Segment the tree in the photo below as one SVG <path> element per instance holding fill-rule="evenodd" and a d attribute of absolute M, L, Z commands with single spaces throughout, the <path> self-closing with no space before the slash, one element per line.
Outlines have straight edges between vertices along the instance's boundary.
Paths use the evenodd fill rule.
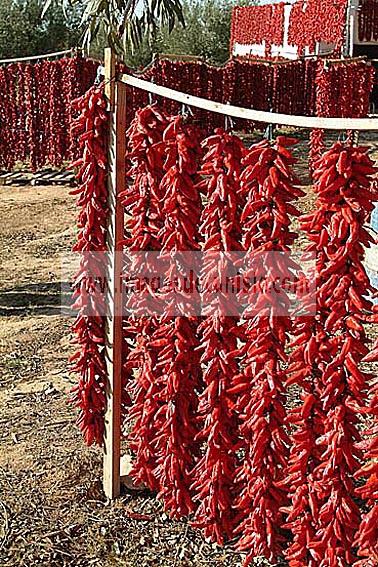
<path fill-rule="evenodd" d="M 81 15 L 77 9 L 71 10 L 69 14 L 64 14 L 60 2 L 56 0 L 52 3 L 50 12 L 45 19 L 41 20 L 42 9 L 40 0 L 1 0 L 0 7 L 0 58 L 9 58 L 20 57 L 49 52 L 74 47 L 79 43 L 81 34 L 80 25 Z"/>
<path fill-rule="evenodd" d="M 228 60 L 229 54 L 232 2 L 228 1 L 224 2 L 220 0 L 184 0 L 183 11 L 186 27 L 178 26 L 170 33 L 165 27 L 157 34 L 156 51 L 162 53 L 189 54 L 203 57 L 210 62 L 220 64 Z"/>
<path fill-rule="evenodd" d="M 153 39 L 144 38 L 141 43 L 132 54 L 126 54 L 126 60 L 129 65 L 135 68 L 145 67 L 151 60 L 154 53 L 200 56 L 214 64 L 223 64 L 229 57 L 230 34 L 231 28 L 231 14 L 234 3 L 230 0 L 223 2 L 219 0 L 183 0 L 183 14 L 185 22 L 185 27 L 181 25 L 176 26 L 171 32 L 166 26 L 157 31 Z"/>
<path fill-rule="evenodd" d="M 122 55 L 127 51 L 126 46 L 130 46 L 132 50 L 142 43 L 144 37 L 155 37 L 158 28 L 167 26 L 171 31 L 177 22 L 184 23 L 181 0 L 44 0 L 43 16 L 47 14 L 56 1 L 60 2 L 63 9 L 67 14 L 75 6 L 80 6 L 83 11 L 82 23 L 85 29 L 84 44 L 89 48 L 97 34 L 104 34 L 107 43 Z"/>

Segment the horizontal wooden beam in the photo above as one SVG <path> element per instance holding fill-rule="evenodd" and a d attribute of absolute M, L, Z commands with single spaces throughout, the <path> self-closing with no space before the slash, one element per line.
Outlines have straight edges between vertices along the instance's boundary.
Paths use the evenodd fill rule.
<path fill-rule="evenodd" d="M 342 130 L 369 131 L 378 131 L 378 119 L 374 118 L 336 118 L 312 117 L 289 115 L 256 110 L 224 104 L 187 94 L 182 92 L 158 85 L 149 82 L 123 73 L 119 78 L 119 80 L 129 86 L 137 88 L 190 106 L 236 118 L 240 118 L 253 121 L 309 129 Z"/>
<path fill-rule="evenodd" d="M 20 58 L 2 59 L 0 60 L 0 64 L 8 64 L 20 62 L 36 61 L 38 60 L 47 59 L 72 53 L 76 51 L 80 51 L 80 48 L 75 48 L 66 50 L 45 54 L 41 55 L 29 56 Z"/>
<path fill-rule="evenodd" d="M 157 54 L 153 54 L 155 55 L 156 59 L 161 60 L 167 59 L 177 61 L 198 62 L 204 62 L 204 57 L 200 56 L 197 56 L 181 54 L 162 53 L 162 54 L 158 53 Z"/>

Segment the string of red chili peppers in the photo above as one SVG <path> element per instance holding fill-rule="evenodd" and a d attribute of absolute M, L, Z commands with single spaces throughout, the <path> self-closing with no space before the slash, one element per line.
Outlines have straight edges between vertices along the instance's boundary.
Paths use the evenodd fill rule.
<path fill-rule="evenodd" d="M 106 100 L 103 86 L 90 90 L 81 98 L 74 102 L 75 109 L 79 114 L 73 125 L 73 134 L 78 138 L 82 153 L 82 157 L 72 165 L 79 168 L 77 175 L 80 186 L 71 193 L 78 196 L 77 204 L 80 209 L 78 220 L 78 238 L 73 250 L 81 254 L 80 268 L 74 279 L 74 296 L 75 302 L 73 308 L 79 310 L 73 329 L 79 349 L 72 357 L 73 368 L 79 375 L 79 383 L 72 391 L 71 400 L 79 410 L 78 424 L 88 445 L 95 443 L 101 445 L 103 441 L 107 377 L 105 354 L 105 305 L 103 293 L 98 288 L 99 279 L 103 278 L 105 262 L 103 256 L 106 250 L 107 196 L 107 185 L 106 181 L 107 165 L 108 113 L 106 109 Z"/>
<path fill-rule="evenodd" d="M 234 7 L 232 14 L 231 37 L 231 54 L 233 51 L 235 44 L 250 45 L 263 43 L 265 40 L 266 50 L 265 56 L 269 57 L 271 54 L 271 49 L 272 45 L 282 46 L 284 39 L 284 16 L 285 2 L 274 5 Z"/>
<path fill-rule="evenodd" d="M 147 285 L 144 290 L 137 287 L 144 274 L 158 274 L 156 257 L 152 253 L 161 250 L 161 241 L 159 234 L 163 224 L 162 208 L 163 202 L 160 186 L 164 173 L 161 151 L 161 142 L 169 120 L 154 106 L 149 106 L 137 112 L 127 132 L 128 146 L 127 159 L 131 166 L 127 174 L 130 183 L 126 192 L 120 195 L 120 199 L 129 215 L 126 228 L 128 238 L 126 242 L 128 260 L 126 270 L 129 280 L 128 285 L 137 295 L 131 295 L 126 306 L 130 313 L 125 331 L 128 337 L 134 339 L 135 344 L 130 354 L 125 370 L 138 369 L 133 392 L 133 402 L 130 412 L 129 420 L 133 424 L 129 437 L 130 447 L 134 453 L 133 469 L 131 473 L 136 483 L 147 486 L 155 492 L 160 488 L 160 480 L 155 474 L 156 438 L 160 430 L 156 423 L 158 419 L 162 386 L 162 378 L 158 371 L 159 348 L 154 346 L 152 337 L 158 325 L 157 317 L 159 312 L 154 309 L 153 300 L 156 290 Z"/>
<path fill-rule="evenodd" d="M 78 153 L 77 141 L 70 139 L 70 128 L 73 118 L 71 107 L 72 100 L 80 96 L 93 85 L 98 67 L 96 62 L 77 56 L 54 61 L 45 61 L 32 64 L 11 64 L 0 68 L 0 115 L 2 127 L 2 143 L 0 149 L 0 166 L 8 171 L 13 169 L 17 161 L 24 163 L 28 160 L 33 171 L 41 168 L 48 164 L 58 166 Z"/>
<path fill-rule="evenodd" d="M 273 66 L 267 63 L 246 59 L 229 61 L 223 68 L 213 67 L 201 62 L 161 60 L 154 63 L 142 77 L 157 83 L 213 100 L 234 105 L 290 114 L 313 115 L 317 112 L 321 116 L 362 116 L 367 113 L 372 84 L 371 80 L 372 68 L 364 63 L 352 62 L 333 64 L 327 69 L 321 61 L 318 74 L 316 74 L 317 61 L 311 60 L 290 62 Z M 212 113 L 193 109 L 193 119 L 199 121 L 207 132 L 223 125 L 224 119 Z M 146 104 L 146 93 L 136 91 L 129 102 L 129 118 L 133 117 L 136 110 Z M 313 135 L 312 149 L 313 161 L 324 151 L 321 134 L 316 131 Z M 160 103 L 166 113 L 177 113 L 180 109 L 177 103 L 166 100 Z M 252 130 L 256 124 L 235 120 L 236 129 Z"/>
<path fill-rule="evenodd" d="M 316 77 L 316 112 L 317 116 L 340 117 L 363 117 L 367 115 L 369 108 L 369 100 L 373 85 L 374 77 L 374 70 L 372 66 L 368 66 L 363 62 L 354 61 L 347 63 L 342 62 L 330 63 L 318 61 Z M 311 132 L 310 139 L 310 149 L 309 162 L 311 173 L 317 168 L 318 161 L 325 149 L 325 140 L 324 131 L 316 129 Z M 349 142 L 353 143 L 353 137 L 349 132 Z"/>
<path fill-rule="evenodd" d="M 235 408 L 240 417 L 240 431 L 245 458 L 235 478 L 239 488 L 235 508 L 239 524 L 234 533 L 241 537 L 236 548 L 247 553 L 246 565 L 250 564 L 254 557 L 262 556 L 271 561 L 281 555 L 285 539 L 281 532 L 284 522 L 282 507 L 287 505 L 287 489 L 279 485 L 285 476 L 290 442 L 285 427 L 286 413 L 285 406 L 285 375 L 282 364 L 287 360 L 285 348 L 292 325 L 289 312 L 290 302 L 283 282 L 292 281 L 298 266 L 286 255 L 298 235 L 290 231 L 291 221 L 289 215 L 298 216 L 298 211 L 292 203 L 304 194 L 297 186 L 298 182 L 292 171 L 295 160 L 289 147 L 296 143 L 294 139 L 279 137 L 272 146 L 267 140 L 253 146 L 243 161 L 244 169 L 241 176 L 241 187 L 247 201 L 241 219 L 243 231 L 243 244 L 247 256 L 244 275 L 247 291 L 244 297 L 245 308 L 243 313 L 245 338 L 245 344 L 241 354 L 242 372 L 233 379 L 234 384 L 228 393 L 236 395 Z"/>
<path fill-rule="evenodd" d="M 304 533 L 308 521 L 304 522 L 301 531 L 297 521 L 294 525 L 295 542 L 289 553 L 294 565 L 297 556 L 294 552 L 297 544 L 298 557 L 303 557 L 303 545 L 308 545 L 313 564 L 335 567 L 342 562 L 349 565 L 356 561 L 353 546 L 360 521 L 360 511 L 355 501 L 356 492 L 353 478 L 357 471 L 362 454 L 358 446 L 360 435 L 357 426 L 360 414 L 364 409 L 369 380 L 373 377 L 360 371 L 359 364 L 368 352 L 366 333 L 361 323 L 364 319 L 365 313 L 371 311 L 371 304 L 364 296 L 371 286 L 362 264 L 364 247 L 373 241 L 364 226 L 373 208 L 374 195 L 370 188 L 370 179 L 375 170 L 365 148 L 352 148 L 337 142 L 323 157 L 315 174 L 315 189 L 318 196 L 316 212 L 302 218 L 301 226 L 307 233 L 312 243 L 308 251 L 317 253 L 317 282 L 318 320 L 324 329 L 313 328 L 311 341 L 308 327 L 301 330 L 300 345 L 309 378 L 314 364 L 319 368 L 314 382 L 315 394 L 305 399 L 302 411 L 304 415 L 316 404 L 312 411 L 314 434 L 318 435 L 320 417 L 323 416 L 322 434 L 315 439 L 315 468 L 307 478 L 309 485 L 302 503 L 296 502 L 296 513 L 311 514 L 315 521 L 313 539 L 308 544 L 309 534 Z M 307 454 L 297 463 L 302 474 L 306 465 Z M 303 349 L 307 340 L 307 360 Z M 314 323 L 309 319 L 307 324 L 310 328 Z"/>
<path fill-rule="evenodd" d="M 371 558 L 378 559 L 378 382 L 374 379 L 371 383 L 369 400 L 368 412 L 372 417 L 373 423 L 364 433 L 367 442 L 364 443 L 364 452 L 365 462 L 356 475 L 357 479 L 365 478 L 365 483 L 356 490 L 357 494 L 367 502 L 368 508 L 368 512 L 362 515 L 362 520 L 357 534 L 355 545 L 358 546 L 358 557 L 365 558 L 355 564 L 360 567 L 364 567 Z M 378 362 L 378 339 L 371 352 L 365 357 L 363 361 L 369 363 L 374 362 Z M 376 307 L 373 315 L 370 322 L 378 323 L 378 308 Z M 374 188 L 377 189 L 376 183 Z"/>
<path fill-rule="evenodd" d="M 375 0 L 361 0 L 358 12 L 358 25 L 359 41 L 377 41 L 378 37 L 378 6 Z"/>
<path fill-rule="evenodd" d="M 290 45 L 298 46 L 298 55 L 303 55 L 305 47 L 309 47 L 312 53 L 315 53 L 316 42 L 322 41 L 329 44 L 335 44 L 334 54 L 340 54 L 344 39 L 347 17 L 346 18 L 347 0 L 339 0 L 336 2 L 333 0 L 323 0 L 320 2 L 317 0 L 300 0 L 294 4 L 291 8 L 288 40 Z"/>
<path fill-rule="evenodd" d="M 318 389 L 321 376 L 320 364 L 322 351 L 327 345 L 327 337 L 324 331 L 324 317 L 318 315 L 315 320 L 315 289 L 310 284 L 309 289 L 304 290 L 297 322 L 293 331 L 295 337 L 289 344 L 293 350 L 289 359 L 287 386 L 298 385 L 302 390 L 301 395 L 302 405 L 291 410 L 288 416 L 288 421 L 291 425 L 291 448 L 287 476 L 284 482 L 289 491 L 290 505 L 284 510 L 287 514 L 286 528 L 292 532 L 293 536 L 285 555 L 291 567 L 318 567 L 318 560 L 314 558 L 311 548 L 318 526 L 318 515 L 319 505 L 315 486 L 314 469 L 318 466 L 320 459 L 320 450 L 316 443 L 323 433 L 323 421 L 324 417 L 320 403 Z M 316 271 L 311 272 L 311 277 L 316 283 Z"/>
<path fill-rule="evenodd" d="M 236 415 L 233 410 L 232 398 L 228 391 L 232 385 L 232 378 L 237 372 L 237 350 L 241 332 L 238 326 L 238 308 L 236 297 L 224 286 L 236 277 L 236 252 L 241 250 L 241 236 L 240 217 L 242 201 L 239 182 L 242 157 L 246 151 L 240 139 L 227 133 L 222 129 L 217 129 L 214 134 L 202 142 L 202 147 L 207 150 L 200 173 L 206 177 L 197 185 L 197 190 L 205 195 L 206 203 L 201 216 L 200 232 L 204 241 L 201 277 L 203 321 L 199 327 L 201 346 L 201 361 L 205 388 L 200 397 L 198 412 L 201 429 L 198 434 L 198 439 L 204 446 L 203 454 L 193 472 L 194 481 L 191 487 L 198 505 L 192 524 L 204 530 L 204 536 L 222 545 L 225 539 L 232 539 L 235 526 L 235 515 L 233 508 L 235 493 L 235 475 L 238 465 L 237 451 L 239 446 Z"/>
<path fill-rule="evenodd" d="M 17 139 L 15 153 L 17 160 L 24 164 L 27 158 L 27 127 L 26 123 L 27 119 L 27 115 L 25 105 L 25 64 L 19 63 L 17 65 L 17 76 L 18 80 L 17 89 L 17 112 L 18 116 L 17 121 Z M 4 152 L 0 152 L 1 156 Z"/>
<path fill-rule="evenodd" d="M 163 207 L 164 224 L 159 234 L 162 244 L 161 259 L 168 264 L 165 272 L 166 284 L 160 293 L 166 304 L 165 313 L 159 320 L 159 326 L 154 334 L 152 345 L 160 348 L 157 371 L 162 377 L 163 388 L 160 397 L 159 421 L 156 438 L 156 475 L 160 480 L 160 495 L 164 501 L 167 512 L 173 517 L 189 515 L 196 507 L 190 487 L 193 479 L 192 471 L 199 455 L 198 424 L 192 417 L 198 413 L 198 394 L 202 388 L 202 377 L 197 330 L 198 320 L 196 313 L 196 287 L 190 276 L 193 254 L 185 255 L 199 250 L 198 226 L 201 212 L 201 200 L 195 185 L 197 179 L 198 163 L 201 155 L 198 131 L 179 116 L 172 119 L 164 133 L 163 144 L 164 168 L 165 174 L 160 185 Z M 185 279 L 186 285 L 190 285 L 192 293 L 186 292 Z M 178 288 L 174 282 L 179 282 Z"/>
<path fill-rule="evenodd" d="M 15 162 L 15 158 L 9 150 L 12 146 L 13 136 L 13 124 L 12 124 L 10 108 L 11 100 L 9 97 L 9 73 L 8 69 L 4 67 L 0 67 L 0 119 L 1 125 L 0 148 L 1 151 L 0 156 L 0 166 L 6 170 L 14 168 Z"/>
<path fill-rule="evenodd" d="M 367 513 L 363 514 L 354 545 L 358 546 L 358 557 L 365 558 L 355 564 L 359 566 L 364 567 L 370 559 L 374 558 L 375 561 L 378 557 L 378 388 L 377 383 L 373 381 L 371 388 L 371 396 L 368 409 L 374 420 L 372 426 L 363 434 L 368 438 L 367 447 L 364 452 L 366 462 L 356 474 L 356 478 L 365 478 L 366 480 L 363 486 L 356 489 L 358 496 L 366 501 L 369 508 Z M 378 343 L 377 341 L 372 353 L 365 357 L 364 362 L 378 362 Z"/>
<path fill-rule="evenodd" d="M 316 64 L 315 79 L 316 86 L 315 111 L 316 116 L 330 116 L 330 100 L 336 101 L 336 97 L 329 91 L 328 70 L 322 61 L 318 61 Z M 309 154 L 309 167 L 311 176 L 317 168 L 319 159 L 320 159 L 324 152 L 326 147 L 325 136 L 325 131 L 319 128 L 311 130 L 309 142 L 310 147 Z"/>

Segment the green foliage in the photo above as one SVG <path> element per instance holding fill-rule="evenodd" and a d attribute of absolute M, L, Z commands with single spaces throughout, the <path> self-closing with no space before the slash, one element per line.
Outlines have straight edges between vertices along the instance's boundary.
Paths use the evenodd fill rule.
<path fill-rule="evenodd" d="M 59 1 L 67 14 L 73 6 L 80 6 L 83 10 L 83 17 L 82 21 L 85 28 L 84 45 L 89 48 L 93 43 L 96 37 L 100 34 L 105 38 L 106 44 L 112 47 L 122 55 L 129 50 L 133 50 L 142 43 L 144 38 L 155 37 L 158 28 L 166 26 L 169 30 L 173 29 L 177 22 L 183 23 L 182 9 L 180 0 L 44 0 L 43 14 L 48 14 L 55 1 Z"/>
<path fill-rule="evenodd" d="M 200 56 L 215 64 L 223 64 L 229 57 L 229 50 L 232 6 L 236 3 L 229 0 L 183 0 L 183 13 L 185 21 L 185 28 L 181 25 L 176 26 L 170 34 L 168 27 L 164 27 L 156 33 L 155 37 L 149 42 L 145 40 L 133 54 L 127 57 L 128 63 L 135 67 L 142 67 L 150 61 L 153 53 Z"/>
<path fill-rule="evenodd" d="M 20 57 L 60 50 L 73 47 L 79 44 L 82 33 L 80 29 L 80 13 L 78 9 L 71 9 L 69 13 L 64 14 L 59 0 L 54 0 L 47 16 L 42 20 L 42 8 L 40 0 L 1 0 L 0 5 L 0 58 L 7 58 Z"/>
<path fill-rule="evenodd" d="M 222 2 L 219 0 L 196 0 L 194 3 L 189 0 L 185 0 L 184 9 L 184 16 L 186 24 L 185 28 L 178 26 L 169 34 L 167 29 L 163 29 L 158 35 L 156 45 L 158 52 L 163 53 L 185 54 L 201 56 L 210 61 L 216 63 L 223 63 L 228 59 L 229 55 L 231 16 L 232 4 L 229 2 Z"/>

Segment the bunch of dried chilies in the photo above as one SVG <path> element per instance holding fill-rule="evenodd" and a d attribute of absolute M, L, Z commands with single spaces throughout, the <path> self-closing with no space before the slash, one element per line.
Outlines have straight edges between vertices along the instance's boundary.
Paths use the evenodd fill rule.
<path fill-rule="evenodd" d="M 98 66 L 98 62 L 77 55 L 56 60 L 47 60 L 35 63 L 19 63 L 0 66 L 0 121 L 1 125 L 0 158 L 0 168 L 10 172 L 18 162 L 24 164 L 28 162 L 33 172 L 47 165 L 60 167 L 63 162 L 78 156 L 79 146 L 76 139 L 71 136 L 70 131 L 73 119 L 72 108 L 72 101 L 82 95 L 94 84 Z"/>
<path fill-rule="evenodd" d="M 153 105 L 138 111 L 128 130 L 128 189 L 121 197 L 128 216 L 124 246 L 130 253 L 126 275 L 132 282 L 144 270 L 154 270 L 156 257 L 164 274 L 160 289 L 147 288 L 133 298 L 124 326 L 129 349 L 124 371 L 127 378 L 124 419 L 129 421 L 129 445 L 135 457 L 132 475 L 136 481 L 159 493 L 172 517 L 188 516 L 214 542 L 236 541 L 236 549 L 246 553 L 246 565 L 261 556 L 272 562 L 285 557 L 291 567 L 331 567 L 374 564 L 377 557 L 377 452 L 376 425 L 371 426 L 363 441 L 360 424 L 368 413 L 377 419 L 377 390 L 373 376 L 360 367 L 362 362 L 378 359 L 377 348 L 371 352 L 364 324 L 378 318 L 366 293 L 373 292 L 363 265 L 364 248 L 373 242 L 365 226 L 378 196 L 373 180 L 376 170 L 365 148 L 337 142 L 314 162 L 315 211 L 300 217 L 299 225 L 310 243 L 304 257 L 316 259 L 308 280 L 290 254 L 298 244 L 292 224 L 300 216 L 295 203 L 304 195 L 295 174 L 294 139 L 279 136 L 274 142 L 263 141 L 247 149 L 239 138 L 220 128 L 207 138 L 183 116 L 172 116 Z M 102 89 L 94 89 L 76 103 L 80 115 L 74 133 L 79 136 L 84 157 L 79 161 L 79 251 L 100 251 L 106 248 L 106 148 L 107 116 Z M 75 329 L 81 349 L 73 359 L 81 378 L 73 399 L 80 409 L 79 422 L 88 443 L 102 443 L 106 379 L 104 352 L 104 320 L 98 312 L 100 303 L 89 316 L 85 312 L 93 297 L 89 275 L 101 268 L 83 260 L 76 280 L 78 316 Z M 201 289 L 173 290 L 167 282 L 187 276 L 187 254 L 202 252 Z M 220 286 L 225 273 L 244 282 L 237 295 L 227 296 Z M 304 288 L 299 305 L 294 305 L 289 292 Z M 207 291 L 213 283 L 218 292 L 215 296 Z M 317 290 L 302 285 L 311 281 Z"/>

